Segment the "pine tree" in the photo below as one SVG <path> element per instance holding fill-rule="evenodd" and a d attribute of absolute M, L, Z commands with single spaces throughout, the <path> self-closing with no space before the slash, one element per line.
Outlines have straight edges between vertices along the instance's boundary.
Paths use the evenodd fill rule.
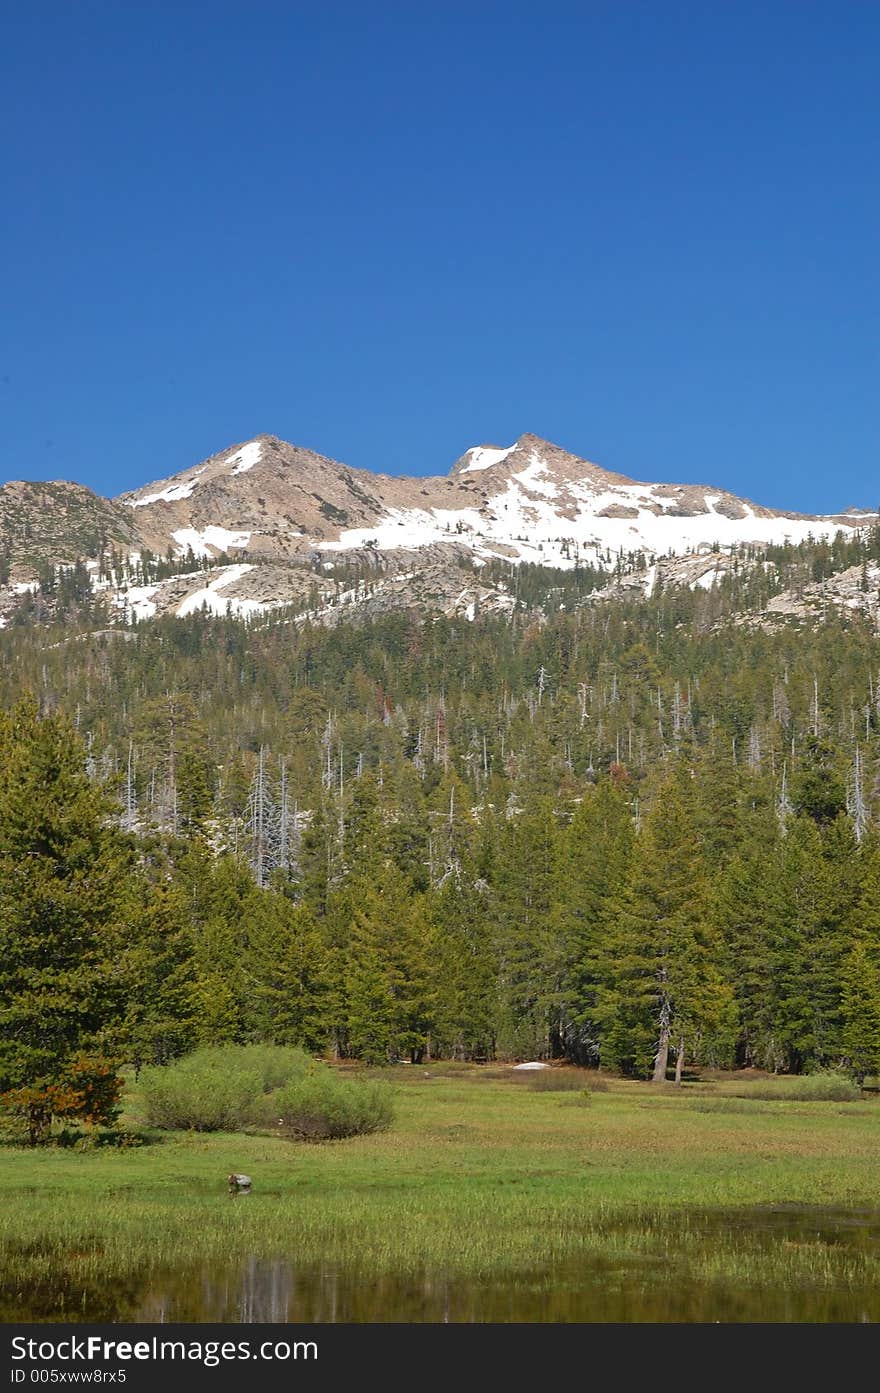
<path fill-rule="evenodd" d="M 198 1034 L 194 1006 L 196 977 L 192 930 L 181 886 L 164 882 L 154 884 L 146 882 L 139 886 L 139 900 L 132 908 L 128 922 L 123 962 L 130 989 L 127 1012 L 118 1029 L 119 1050 L 136 1066 L 163 1064 L 192 1048 Z"/>
<path fill-rule="evenodd" d="M 330 1042 L 332 1030 L 327 1011 L 330 986 L 330 961 L 327 949 L 314 916 L 307 906 L 294 904 L 282 890 L 273 888 L 262 893 L 254 903 L 249 928 L 248 968 L 252 986 L 251 1012 L 256 1037 L 282 1044 L 299 1045 L 310 1051 L 323 1051 Z"/>
<path fill-rule="evenodd" d="M 778 1022 L 778 998 L 782 985 L 778 971 L 777 954 L 787 920 L 787 904 L 782 873 L 782 830 L 772 807 L 755 810 L 744 824 L 740 845 L 717 883 L 714 898 L 714 917 L 721 936 L 725 973 L 734 990 L 738 1025 L 737 1058 L 743 1065 L 777 1069 L 785 1060 L 776 1031 Z"/>
<path fill-rule="evenodd" d="M 843 1054 L 858 1083 L 862 1086 L 866 1076 L 880 1074 L 880 974 L 876 959 L 864 941 L 858 941 L 849 953 L 843 968 L 841 1010 L 843 1020 L 842 1041 Z"/>
<path fill-rule="evenodd" d="M 436 950 L 437 971 L 435 1036 L 439 1051 L 458 1059 L 488 1059 L 494 1056 L 496 974 L 486 885 L 477 883 L 473 868 L 465 863 L 459 875 L 450 877 L 432 896 L 430 914 L 437 927 Z"/>
<path fill-rule="evenodd" d="M 493 893 L 499 979 L 497 1040 L 500 1051 L 510 1057 L 544 1057 L 561 1054 L 565 1019 L 567 970 L 572 957 L 571 943 L 565 935 L 562 908 L 563 875 L 560 832 L 549 800 L 542 799 L 533 811 L 518 816 L 503 824 L 494 867 Z"/>
<path fill-rule="evenodd" d="M 370 878 L 354 879 L 338 897 L 334 906 L 335 918 L 344 925 L 344 937 L 347 1044 L 350 1051 L 373 1062 L 407 1053 L 415 1063 L 429 1050 L 436 1008 L 435 929 L 429 918 L 423 897 L 413 894 L 406 878 L 390 863 L 378 868 Z"/>
<path fill-rule="evenodd" d="M 126 843 L 110 817 L 112 808 L 102 791 L 85 774 L 85 751 L 63 717 L 39 718 L 34 702 L 24 702 L 8 717 L 0 717 L 0 1090 L 52 1087 L 77 1051 L 95 1048 L 124 1015 L 129 984 L 121 967 L 122 928 L 125 918 L 131 858 Z"/>
<path fill-rule="evenodd" d="M 842 967 L 848 944 L 847 917 L 851 911 L 854 840 L 843 818 L 826 831 L 824 842 L 818 824 L 808 816 L 794 818 L 783 846 L 778 867 L 778 891 L 784 904 L 767 970 L 774 974 L 774 1033 L 784 1050 L 785 1066 L 794 1071 L 831 1062 L 839 1055 L 841 1023 L 840 1004 Z"/>
<path fill-rule="evenodd" d="M 629 800 L 624 790 L 605 778 L 596 789 L 588 792 L 577 808 L 563 838 L 561 893 L 565 937 L 570 944 L 571 960 L 568 974 L 569 990 L 565 1016 L 570 1023 L 565 1032 L 566 1053 L 577 1063 L 595 1062 L 598 1057 L 600 1034 L 597 1013 L 600 984 L 607 972 L 603 964 L 609 948 L 614 909 L 622 892 L 633 851 L 634 830 Z"/>
<path fill-rule="evenodd" d="M 688 770 L 680 767 L 661 785 L 637 843 L 630 872 L 619 903 L 606 960 L 607 975 L 600 988 L 598 1015 L 602 1029 L 602 1057 L 635 1074 L 650 1072 L 655 1082 L 665 1079 L 670 1050 L 675 1044 L 683 1057 L 686 1045 L 724 1028 L 730 1012 L 730 994 L 721 973 L 719 944 L 711 922 L 709 887 L 698 836 Z"/>

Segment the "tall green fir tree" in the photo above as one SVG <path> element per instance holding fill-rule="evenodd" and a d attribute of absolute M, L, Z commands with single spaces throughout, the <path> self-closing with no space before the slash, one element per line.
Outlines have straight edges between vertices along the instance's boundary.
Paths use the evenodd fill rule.
<path fill-rule="evenodd" d="M 127 843 L 111 821 L 112 804 L 86 773 L 84 749 L 64 717 L 48 716 L 41 720 L 34 702 L 24 701 L 10 715 L 0 717 L 0 1092 L 25 1088 L 37 1091 L 57 1085 L 77 1052 L 99 1048 L 124 1017 L 130 987 L 122 955 L 133 857 Z"/>

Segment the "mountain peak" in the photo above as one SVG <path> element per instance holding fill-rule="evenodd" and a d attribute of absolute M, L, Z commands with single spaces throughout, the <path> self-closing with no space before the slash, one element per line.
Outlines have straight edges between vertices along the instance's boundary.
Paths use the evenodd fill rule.
<path fill-rule="evenodd" d="M 386 576 L 388 605 L 421 588 L 426 577 L 442 588 L 461 580 L 461 562 L 470 558 L 477 573 L 488 559 L 567 569 L 587 565 L 606 570 L 620 563 L 644 566 L 671 555 L 692 559 L 747 544 L 758 546 L 862 529 L 873 516 L 863 508 L 824 518 L 774 511 L 709 485 L 639 482 L 595 464 L 529 431 L 511 443 L 483 443 L 470 447 L 444 476 L 388 476 L 354 468 L 265 432 L 233 445 L 190 467 L 109 501 L 73 485 L 12 483 L 0 491 L 0 551 L 22 566 L 35 559 L 97 556 L 112 541 L 136 557 L 148 553 L 180 559 L 180 572 L 157 581 L 122 585 L 116 602 L 144 615 L 155 612 L 189 613 L 203 603 L 224 613 L 228 603 L 245 615 L 301 598 L 335 571 L 340 557 Z M 215 562 L 218 574 L 205 580 Z"/>

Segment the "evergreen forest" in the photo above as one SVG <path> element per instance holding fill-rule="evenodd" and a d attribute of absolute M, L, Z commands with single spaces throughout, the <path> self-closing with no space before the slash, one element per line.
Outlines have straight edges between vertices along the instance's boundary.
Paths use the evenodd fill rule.
<path fill-rule="evenodd" d="M 524 572 L 515 612 L 460 620 L 406 611 L 326 629 L 279 615 L 247 623 L 199 616 L 100 629 L 84 608 L 0 633 L 0 1092 L 56 1087 L 74 1060 L 158 1064 L 205 1044 L 272 1042 L 376 1064 L 402 1059 L 563 1059 L 650 1080 L 699 1064 L 796 1072 L 843 1067 L 860 1081 L 880 1067 L 880 644 L 869 619 L 832 609 L 814 622 L 766 624 L 758 613 L 766 569 L 748 566 L 711 592 L 671 588 L 648 599 L 559 600 L 565 577 Z M 812 579 L 828 564 L 828 547 L 790 557 Z"/>

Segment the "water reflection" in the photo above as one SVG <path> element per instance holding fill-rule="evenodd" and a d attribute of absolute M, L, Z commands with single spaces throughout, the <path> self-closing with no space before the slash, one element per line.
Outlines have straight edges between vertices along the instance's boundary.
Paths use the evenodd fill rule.
<path fill-rule="evenodd" d="M 792 1286 L 721 1282 L 673 1268 L 686 1238 L 697 1255 L 722 1244 L 728 1252 L 758 1255 L 788 1244 L 841 1261 L 855 1255 L 880 1259 L 880 1212 L 780 1206 L 738 1211 L 667 1215 L 654 1221 L 657 1246 L 665 1250 L 612 1259 L 587 1258 L 543 1272 L 501 1279 L 466 1279 L 432 1272 L 409 1276 L 379 1276 L 329 1265 L 302 1267 L 288 1260 L 267 1261 L 255 1258 L 221 1273 L 180 1274 L 156 1285 L 134 1318 L 143 1321 L 315 1322 L 623 1322 L 874 1321 L 880 1319 L 880 1291 L 873 1282 L 855 1286 L 843 1282 Z M 613 1231 L 625 1236 L 627 1226 L 622 1220 Z"/>
<path fill-rule="evenodd" d="M 17 1291 L 7 1290 L 2 1316 L 8 1320 L 128 1320 L 140 1322 L 318 1323 L 347 1322 L 738 1322 L 742 1321 L 851 1322 L 880 1320 L 880 1286 L 870 1278 L 880 1257 L 880 1212 L 777 1206 L 721 1212 L 665 1214 L 638 1228 L 639 1241 L 627 1249 L 627 1237 L 636 1233 L 632 1221 L 619 1221 L 607 1230 L 616 1250 L 613 1258 L 591 1256 L 545 1271 L 505 1278 L 471 1279 L 437 1272 L 381 1276 L 333 1265 L 301 1265 L 291 1258 L 268 1260 L 254 1256 L 215 1270 L 204 1266 L 106 1285 L 93 1282 L 84 1290 L 60 1268 Z M 701 1259 L 720 1250 L 759 1262 L 784 1250 L 794 1255 L 792 1271 L 823 1272 L 822 1281 L 722 1281 L 700 1275 Z M 853 1259 L 859 1260 L 864 1276 L 853 1282 Z"/>

